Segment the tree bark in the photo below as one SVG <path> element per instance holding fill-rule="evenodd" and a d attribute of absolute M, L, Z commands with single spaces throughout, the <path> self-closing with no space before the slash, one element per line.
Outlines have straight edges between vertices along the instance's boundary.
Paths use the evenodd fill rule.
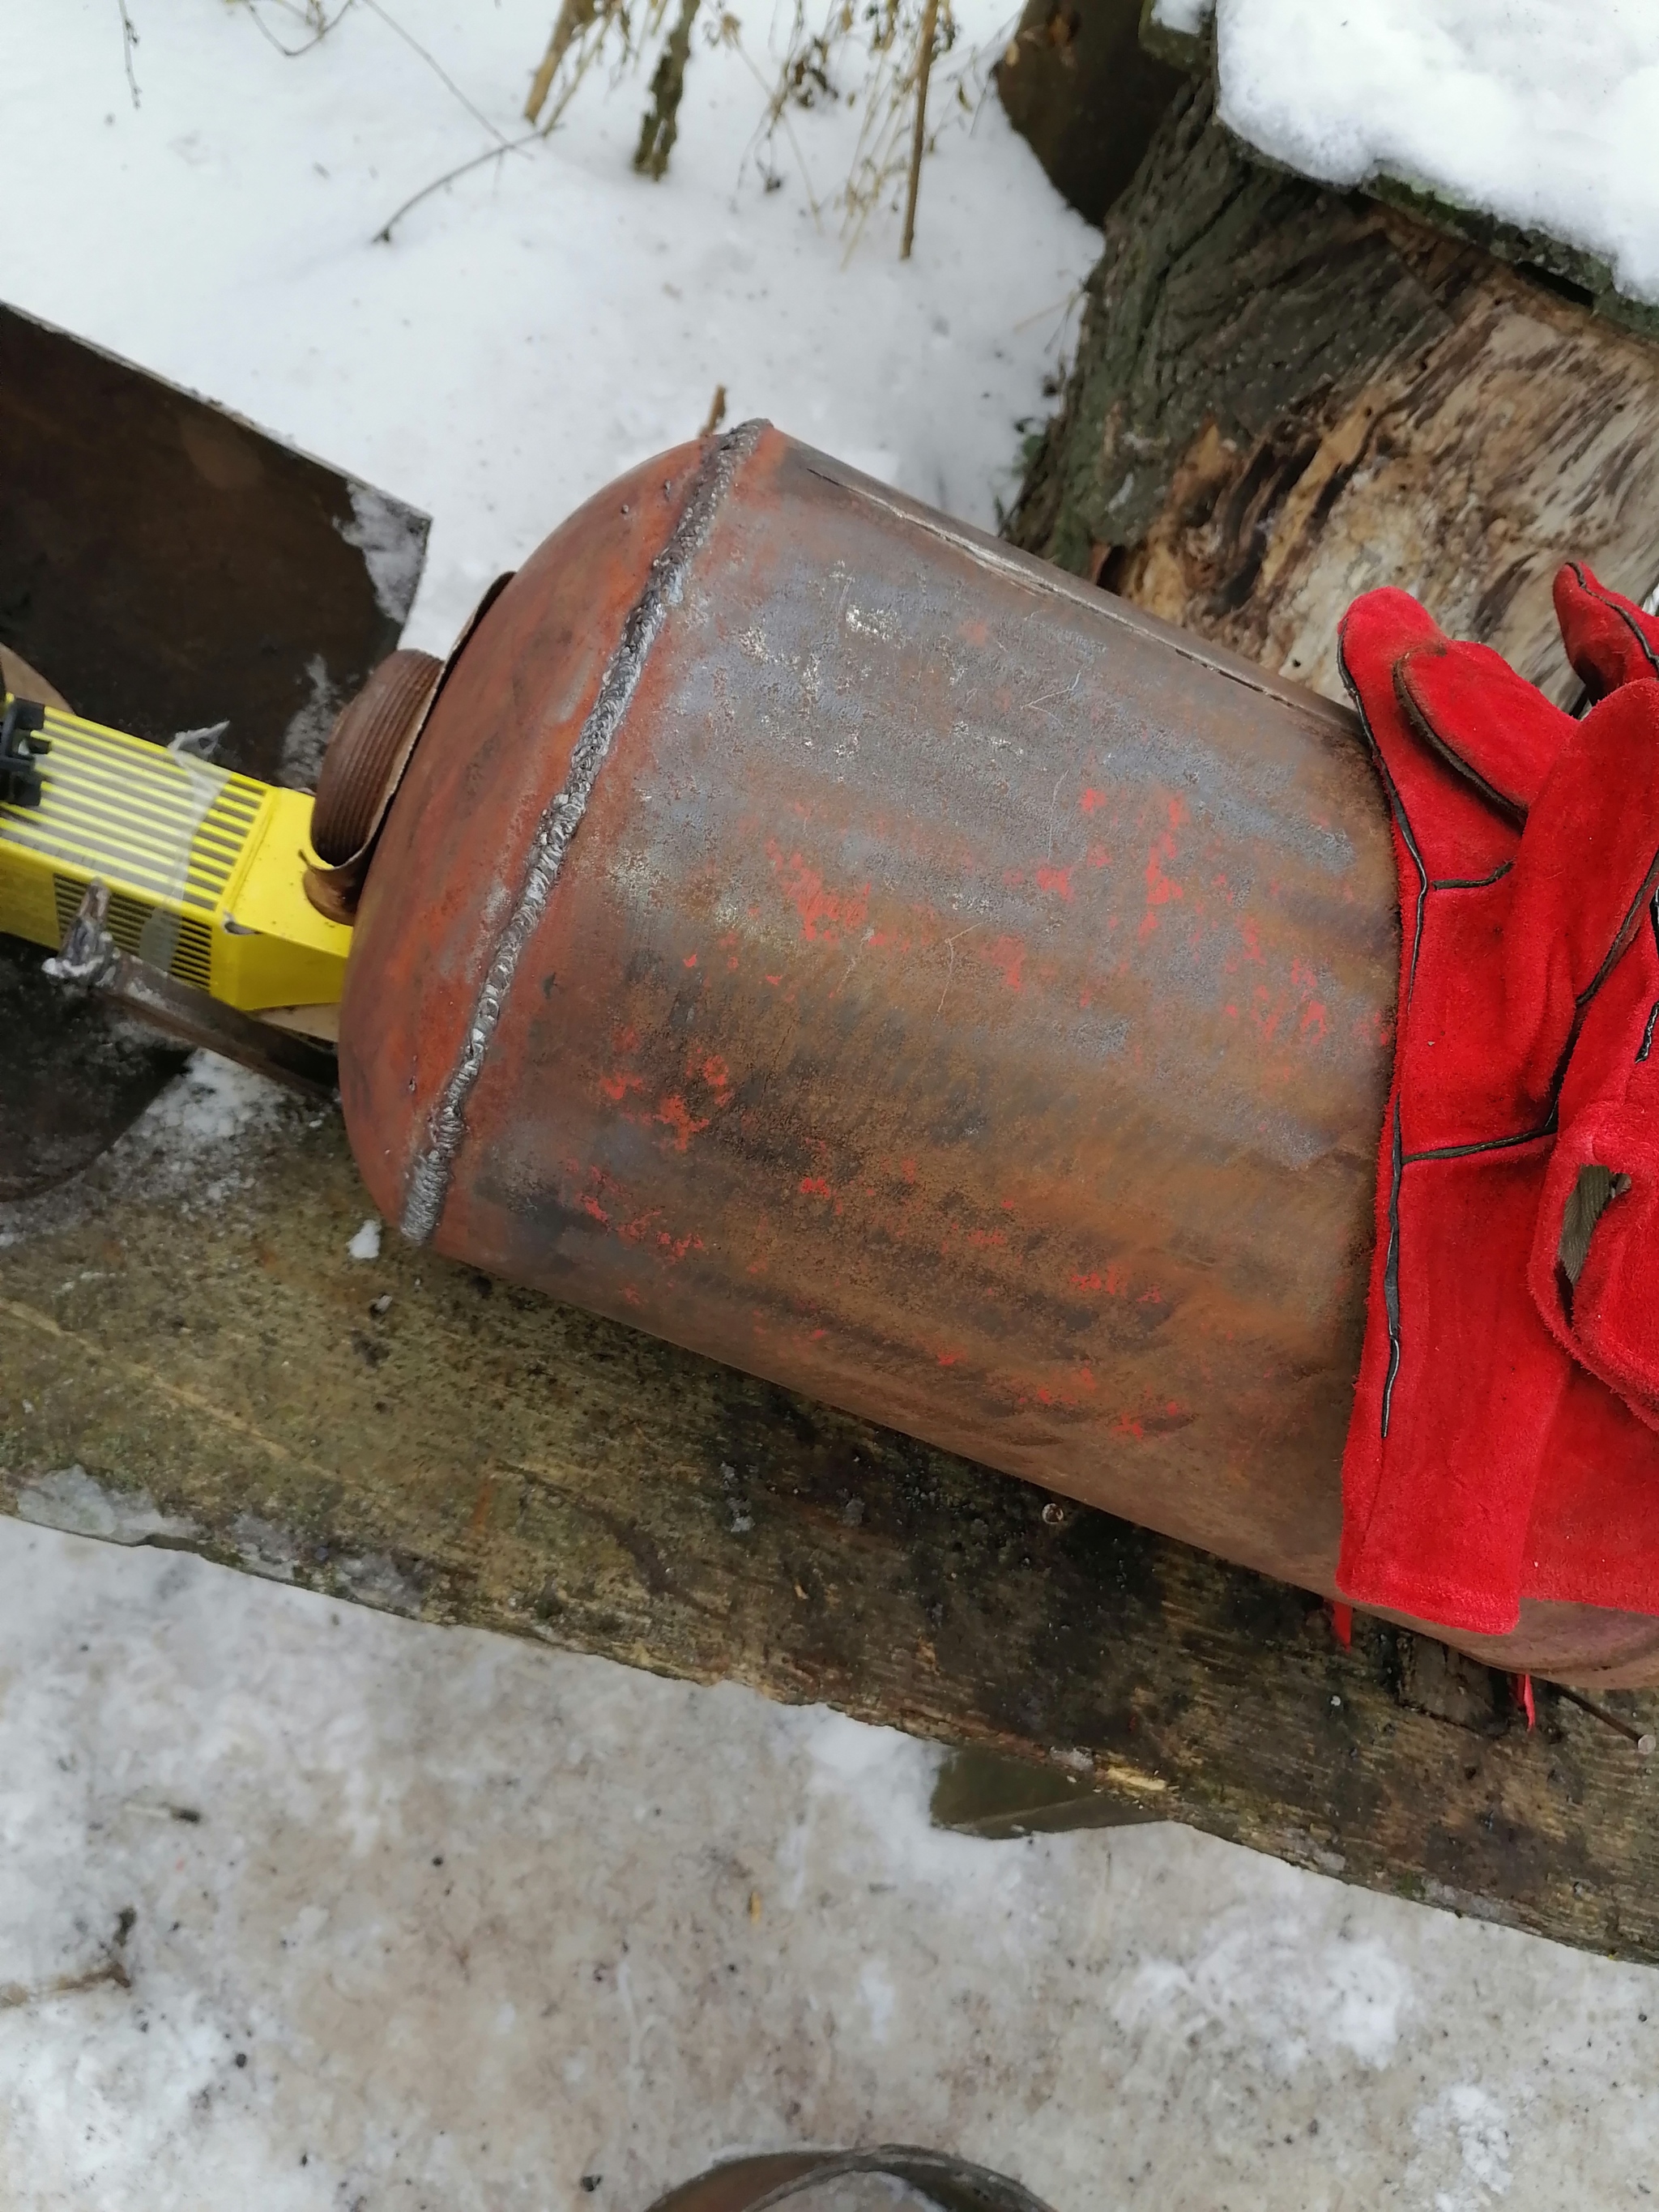
<path fill-rule="evenodd" d="M 1008 530 L 1013 541 L 1285 674 L 1336 696 L 1335 624 L 1353 595 L 1387 582 L 1414 591 L 1449 631 L 1489 641 L 1564 704 L 1577 696 L 1555 632 L 1549 586 L 1563 558 L 1583 557 L 1614 586 L 1640 597 L 1659 576 L 1659 349 L 1525 274 L 1363 196 L 1334 193 L 1249 159 L 1215 120 L 1211 82 L 1200 75 L 1176 98 L 1132 184 L 1109 212 L 1065 402 L 1034 458 Z"/>

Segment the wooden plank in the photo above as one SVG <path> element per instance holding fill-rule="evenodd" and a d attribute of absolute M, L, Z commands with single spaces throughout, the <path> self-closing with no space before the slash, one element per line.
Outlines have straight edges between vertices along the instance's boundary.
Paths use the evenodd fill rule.
<path fill-rule="evenodd" d="M 337 1116 L 282 1104 L 224 1143 L 132 1136 L 69 1190 L 0 1212 L 0 1500 L 33 1518 L 158 1541 L 431 1620 L 477 1623 L 694 1680 L 737 1679 L 781 1700 L 812 1699 L 973 1751 L 946 1776 L 941 1813 L 988 1833 L 1064 1819 L 1174 1818 L 1326 1872 L 1638 1960 L 1659 1960 L 1655 1767 L 1610 1727 L 1540 1685 L 1538 1729 L 1528 1735 L 1502 1680 L 1417 1638 L 1362 1621 L 1347 1652 L 1308 1597 L 607 1323 L 386 1242 L 377 1262 L 347 1255 L 366 1207 Z M 1659 1711 L 1653 1696 L 1605 1699 L 1624 1714 Z"/>

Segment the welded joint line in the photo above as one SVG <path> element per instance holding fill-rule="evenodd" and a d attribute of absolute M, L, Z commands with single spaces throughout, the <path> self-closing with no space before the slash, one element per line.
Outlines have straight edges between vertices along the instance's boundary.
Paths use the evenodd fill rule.
<path fill-rule="evenodd" d="M 766 425 L 748 422 L 713 443 L 697 471 L 679 520 L 654 560 L 604 672 L 596 697 L 574 747 L 564 783 L 543 811 L 530 844 L 526 869 L 514 907 L 498 935 L 455 1065 L 431 1113 L 427 1148 L 410 1170 L 400 1224 L 403 1237 L 416 1245 L 428 1241 L 439 1224 L 466 1129 L 465 1111 L 497 1029 L 522 955 L 538 926 L 598 780 L 670 611 L 681 603 L 689 571 L 708 538 L 714 518 L 737 471 L 751 454 Z"/>

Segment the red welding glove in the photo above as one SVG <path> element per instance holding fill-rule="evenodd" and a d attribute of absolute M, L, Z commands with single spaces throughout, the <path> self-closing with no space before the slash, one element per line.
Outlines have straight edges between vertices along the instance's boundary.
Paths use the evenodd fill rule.
<path fill-rule="evenodd" d="M 1654 1044 L 1659 1021 L 1659 905 L 1650 884 L 1633 892 L 1639 910 L 1626 917 L 1620 933 L 1632 940 L 1584 1012 L 1559 1094 L 1559 1131 L 1546 1178 L 1530 1266 L 1530 1283 L 1540 1312 L 1559 1341 L 1650 1425 L 1659 1429 L 1659 1056 Z M 1613 703 L 1625 686 L 1638 686 L 1646 702 L 1659 702 L 1659 625 L 1575 563 L 1557 575 L 1554 599 L 1570 659 L 1593 699 Z"/>
<path fill-rule="evenodd" d="M 1378 758 L 1393 808 L 1403 926 L 1395 1077 L 1383 1134 L 1368 1330 L 1344 1466 L 1344 1536 L 1338 1583 L 1353 1600 L 1480 1632 L 1503 1632 L 1516 1624 L 1534 1492 L 1567 1395 L 1572 1359 L 1540 1315 L 1528 1281 L 1566 1064 L 1659 872 L 1659 687 L 1631 683 L 1577 724 L 1485 647 L 1450 644 L 1408 596 L 1388 590 L 1359 599 L 1343 623 L 1342 664 Z M 1659 1480 L 1659 1460 L 1645 1430 L 1625 1424 L 1636 1445 L 1633 1480 Z"/>

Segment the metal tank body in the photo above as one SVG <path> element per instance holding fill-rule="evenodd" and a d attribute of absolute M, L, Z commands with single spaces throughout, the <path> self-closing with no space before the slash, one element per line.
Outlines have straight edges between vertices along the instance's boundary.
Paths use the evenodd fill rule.
<path fill-rule="evenodd" d="M 381 1212 L 434 1249 L 1304 1586 L 1330 1593 L 1340 1523 L 1340 1463 L 1360 1341 L 1377 1133 L 1389 1082 L 1398 923 L 1385 805 L 1352 716 L 756 425 L 653 461 L 599 495 L 551 537 L 489 608 L 438 693 L 368 871 L 341 1015 L 341 1087 L 355 1154 Z M 1659 1644 L 1656 1624 L 1586 1607 L 1528 1604 L 1515 1638 L 1461 1640 L 1502 1664 L 1637 1668 Z"/>

